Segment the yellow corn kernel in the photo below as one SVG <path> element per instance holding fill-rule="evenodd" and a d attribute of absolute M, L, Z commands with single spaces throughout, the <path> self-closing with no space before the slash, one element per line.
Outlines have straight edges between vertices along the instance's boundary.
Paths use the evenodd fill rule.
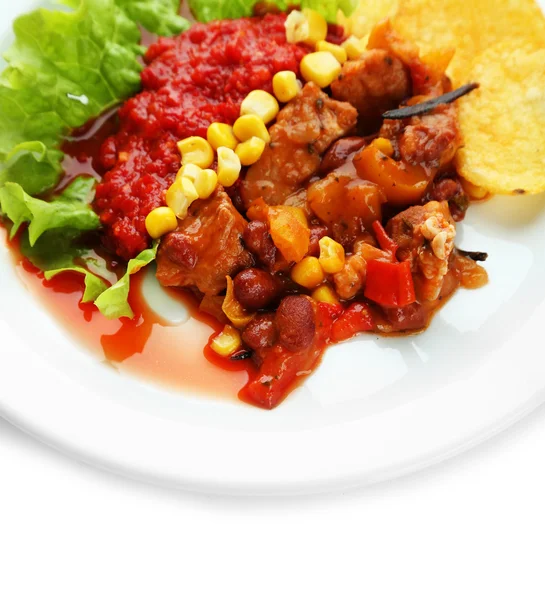
<path fill-rule="evenodd" d="M 218 176 L 215 171 L 209 169 L 205 169 L 200 172 L 194 182 L 195 188 L 197 192 L 200 199 L 206 199 L 210 197 L 215 190 L 218 182 Z"/>
<path fill-rule="evenodd" d="M 257 162 L 263 153 L 266 144 L 262 139 L 254 136 L 248 140 L 239 144 L 238 145 L 235 151 L 240 160 L 241 164 L 244 166 L 249 166 Z"/>
<path fill-rule="evenodd" d="M 330 274 L 334 274 L 339 272 L 344 268 L 345 262 L 345 252 L 343 246 L 328 236 L 324 236 L 319 241 L 320 254 L 319 259 L 320 264 L 324 272 Z"/>
<path fill-rule="evenodd" d="M 309 289 L 313 289 L 323 282 L 324 278 L 324 272 L 318 259 L 314 257 L 305 257 L 291 269 L 291 277 L 294 282 Z"/>
<path fill-rule="evenodd" d="M 348 59 L 353 60 L 357 59 L 366 51 L 367 41 L 364 39 L 360 39 L 352 35 L 341 45 L 345 50 L 347 54 Z"/>
<path fill-rule="evenodd" d="M 241 105 L 240 115 L 255 115 L 262 119 L 265 124 L 267 124 L 275 119 L 279 111 L 279 107 L 277 99 L 272 95 L 265 91 L 261 90 L 252 90 L 243 101 Z"/>
<path fill-rule="evenodd" d="M 181 167 L 177 174 L 176 178 L 180 178 L 184 177 L 194 182 L 198 175 L 202 170 L 198 165 L 189 163 Z"/>
<path fill-rule="evenodd" d="M 163 206 L 150 211 L 145 220 L 145 224 L 147 232 L 153 239 L 157 239 L 170 232 L 176 229 L 177 225 L 177 219 L 175 214 L 169 207 Z"/>
<path fill-rule="evenodd" d="M 212 340 L 210 346 L 212 350 L 222 357 L 228 357 L 241 348 L 242 344 L 240 334 L 235 328 L 230 325 L 225 325 L 223 331 Z"/>
<path fill-rule="evenodd" d="M 189 178 L 177 176 L 174 182 L 167 191 L 165 197 L 168 208 L 172 210 L 178 218 L 182 219 L 186 217 L 188 209 L 192 202 L 198 198 L 199 196 L 194 184 Z"/>
<path fill-rule="evenodd" d="M 321 302 L 329 304 L 338 305 L 340 304 L 339 298 L 333 289 L 327 284 L 323 284 L 318 287 L 314 290 L 312 294 L 312 298 L 317 302 Z"/>
<path fill-rule="evenodd" d="M 222 123 L 213 123 L 208 127 L 207 134 L 207 140 L 214 150 L 216 150 L 220 147 L 226 147 L 233 150 L 236 148 L 238 141 L 234 135 L 232 126 Z"/>
<path fill-rule="evenodd" d="M 324 17 L 318 12 L 312 9 L 306 8 L 302 10 L 302 12 L 308 23 L 308 33 L 306 42 L 310 44 L 315 45 L 318 41 L 326 39 L 328 31 L 328 26 Z"/>
<path fill-rule="evenodd" d="M 194 164 L 204 169 L 210 167 L 214 159 L 214 152 L 212 147 L 208 141 L 201 137 L 197 136 L 192 136 L 178 142 L 178 148 L 182 156 L 182 165 Z"/>
<path fill-rule="evenodd" d="M 394 149 L 390 139 L 380 137 L 373 140 L 372 144 L 378 148 L 382 153 L 390 157 L 394 156 Z"/>
<path fill-rule="evenodd" d="M 326 39 L 327 33 L 327 23 L 323 16 L 315 10 L 309 9 L 303 9 L 303 11 L 292 11 L 288 16 L 285 23 L 286 37 L 288 42 L 293 43 L 300 43 L 304 42 L 313 45 L 318 41 Z"/>
<path fill-rule="evenodd" d="M 226 294 L 222 304 L 222 312 L 229 320 L 234 327 L 238 329 L 244 329 L 254 317 L 255 313 L 248 312 L 237 299 L 234 293 L 234 286 L 232 278 L 230 276 L 226 276 Z"/>
<path fill-rule="evenodd" d="M 182 191 L 187 198 L 191 202 L 199 198 L 199 196 L 193 181 L 187 177 L 180 177 L 180 186 Z"/>
<path fill-rule="evenodd" d="M 301 82 L 297 80 L 295 72 L 289 71 L 282 71 L 275 74 L 273 78 L 273 92 L 278 100 L 283 103 L 287 103 L 296 97 L 300 92 L 302 88 Z"/>
<path fill-rule="evenodd" d="M 253 137 L 259 137 L 268 144 L 270 141 L 270 136 L 266 126 L 262 119 L 256 115 L 243 115 L 236 120 L 233 127 L 234 133 L 240 142 L 244 142 Z"/>
<path fill-rule="evenodd" d="M 305 80 L 313 82 L 320 87 L 324 88 L 328 86 L 338 77 L 341 72 L 341 65 L 337 59 L 329 52 L 315 52 L 307 55 L 303 58 L 300 64 L 301 74 Z"/>
<path fill-rule="evenodd" d="M 346 49 L 341 46 L 328 42 L 324 40 L 321 40 L 316 43 L 315 49 L 317 52 L 321 51 L 330 52 L 338 61 L 342 65 L 347 59 L 347 54 Z"/>
<path fill-rule="evenodd" d="M 286 38 L 289 43 L 299 43 L 306 40 L 308 33 L 308 22 L 302 12 L 297 10 L 293 10 L 286 19 L 285 24 Z"/>
<path fill-rule="evenodd" d="M 221 147 L 217 149 L 218 161 L 218 170 L 217 168 L 218 182 L 223 186 L 228 187 L 232 186 L 237 180 L 240 174 L 241 168 L 241 161 L 234 151 L 225 147 Z"/>

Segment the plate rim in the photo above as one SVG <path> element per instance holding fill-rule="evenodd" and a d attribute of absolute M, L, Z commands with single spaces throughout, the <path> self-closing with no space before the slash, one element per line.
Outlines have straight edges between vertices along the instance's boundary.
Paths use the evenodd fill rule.
<path fill-rule="evenodd" d="M 350 464 L 336 465 L 340 447 L 361 452 L 372 451 L 363 435 L 374 430 L 372 424 L 382 422 L 386 415 L 365 419 L 334 425 L 314 431 L 255 433 L 242 432 L 238 441 L 233 431 L 219 431 L 177 422 L 170 422 L 109 402 L 107 398 L 93 398 L 93 408 L 99 415 L 89 416 L 80 402 L 71 402 L 70 394 L 64 397 L 46 394 L 47 404 L 28 393 L 18 395 L 16 388 L 0 391 L 0 416 L 28 434 L 67 455 L 105 470 L 149 483 L 209 494 L 221 494 L 260 496 L 320 493 L 358 487 L 406 475 L 457 455 L 496 435 L 535 410 L 545 399 L 545 377 L 540 376 L 540 364 L 529 356 L 526 364 L 525 401 L 518 400 L 506 384 L 498 404 L 484 403 L 478 418 L 462 431 L 424 450 L 420 446 L 417 411 L 410 413 L 416 402 L 400 408 L 398 412 L 415 426 L 411 452 L 400 453 L 396 447 L 385 452 L 382 467 Z M 488 376 L 504 376 L 494 372 L 508 363 L 507 351 L 523 356 L 533 328 L 545 328 L 545 301 L 543 298 L 531 318 L 518 330 L 509 343 L 495 350 L 487 362 Z M 312 461 L 285 465 L 293 470 L 287 475 L 275 464 L 275 457 L 265 443 L 272 437 L 292 449 L 306 443 L 317 453 Z M 210 468 L 199 475 L 197 465 L 190 471 L 187 464 L 176 460 L 177 455 L 188 451 L 192 444 L 204 439 L 221 441 L 226 447 L 225 456 L 217 457 L 212 453 L 201 458 Z M 73 386 L 74 382 L 68 379 L 64 382 L 62 371 L 49 373 L 36 354 L 27 358 L 50 385 Z M 248 449 L 262 451 L 270 468 L 270 473 L 263 474 L 255 457 L 247 457 Z M 142 435 L 148 427 L 155 432 L 149 436 L 161 447 L 142 453 Z M 17 5 L 16 14 L 38 4 L 37 0 L 27 0 Z M 0 247 L 0 276 L 13 268 L 4 258 Z M 321 446 L 325 442 L 336 445 L 336 455 L 329 456 Z M 448 388 L 451 400 L 457 398 L 458 387 L 455 383 Z M 383 432 L 396 436 L 395 423 Z M 115 427 L 127 436 L 121 441 L 114 433 Z M 229 472 L 223 468 L 230 460 L 236 468 Z M 456 418 L 455 412 L 440 421 L 446 426 L 449 416 Z M 417 400 L 421 402 L 434 400 L 426 396 Z M 454 408 L 467 410 L 462 402 Z M 6 324 L 0 312 L 0 327 Z M 489 364 L 501 355 L 496 366 Z M 1 333 L 9 332 L 9 328 L 0 328 Z M 21 293 L 33 297 L 21 287 Z M 440 411 L 441 402 L 433 408 Z M 190 439 L 179 439 L 188 434 Z"/>

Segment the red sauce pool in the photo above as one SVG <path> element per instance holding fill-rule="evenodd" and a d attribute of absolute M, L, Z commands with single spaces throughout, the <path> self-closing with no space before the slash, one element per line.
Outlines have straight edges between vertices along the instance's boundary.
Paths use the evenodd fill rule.
<path fill-rule="evenodd" d="M 193 318 L 181 326 L 167 326 L 145 303 L 140 292 L 143 275 L 142 271 L 131 279 L 130 303 L 136 315 L 133 320 L 125 319 L 110 321 L 103 317 L 92 304 L 80 304 L 84 281 L 76 274 L 63 274 L 48 282 L 43 277 L 29 262 L 18 254 L 16 244 L 11 244 L 13 252 L 16 271 L 25 286 L 56 320 L 70 337 L 85 347 L 100 360 L 105 360 L 140 378 L 152 380 L 170 388 L 236 399 L 238 392 L 248 380 L 248 370 L 253 370 L 249 361 L 234 362 L 209 355 L 205 356 L 204 349 L 210 337 L 220 330 L 221 326 L 212 318 L 197 312 L 197 303 L 191 294 L 180 292 L 180 300 L 190 311 Z"/>

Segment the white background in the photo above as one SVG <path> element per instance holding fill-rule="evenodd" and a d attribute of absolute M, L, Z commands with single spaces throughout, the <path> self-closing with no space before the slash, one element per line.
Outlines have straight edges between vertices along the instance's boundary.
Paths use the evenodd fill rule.
<path fill-rule="evenodd" d="M 545 595 L 543 568 L 545 531 L 545 405 L 503 434 L 468 453 L 413 476 L 361 490 L 334 495 L 289 499 L 254 500 L 199 496 L 152 487 L 95 470 L 51 450 L 0 420 L 0 596 L 3 600 L 36 599 L 74 600 L 199 599 L 370 599 L 496 600 L 501 599 L 542 600 Z"/>

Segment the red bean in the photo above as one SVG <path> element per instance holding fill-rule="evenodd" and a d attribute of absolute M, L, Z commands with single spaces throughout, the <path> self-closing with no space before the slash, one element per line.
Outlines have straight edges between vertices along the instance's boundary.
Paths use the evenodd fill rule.
<path fill-rule="evenodd" d="M 318 257 L 320 253 L 319 240 L 323 237 L 329 235 L 329 230 L 327 226 L 323 225 L 310 225 L 310 237 L 308 255 Z"/>
<path fill-rule="evenodd" d="M 247 249 L 254 254 L 265 267 L 272 270 L 276 257 L 276 248 L 270 235 L 268 225 L 261 221 L 255 220 L 248 223 L 243 234 L 243 239 Z"/>
<path fill-rule="evenodd" d="M 276 323 L 278 330 L 280 343 L 287 349 L 291 351 L 300 351 L 305 349 L 310 346 L 314 338 L 316 329 L 313 306 L 309 298 L 301 295 L 287 297 L 282 300 L 276 314 Z"/>
<path fill-rule="evenodd" d="M 253 311 L 259 310 L 268 307 L 276 301 L 281 291 L 281 287 L 274 276 L 267 272 L 256 268 L 249 268 L 240 272 L 233 280 L 235 298 L 247 309 Z"/>
<path fill-rule="evenodd" d="M 246 346 L 255 351 L 270 347 L 275 343 L 277 336 L 277 331 L 272 312 L 258 315 L 247 325 L 242 334 L 242 339 Z"/>
<path fill-rule="evenodd" d="M 320 168 L 320 174 L 325 175 L 344 164 L 350 155 L 363 147 L 366 141 L 365 138 L 359 137 L 347 137 L 339 140 L 330 146 L 329 150 L 327 151 L 322 160 Z"/>
<path fill-rule="evenodd" d="M 454 220 L 458 222 L 464 219 L 469 203 L 467 196 L 466 196 L 460 183 L 456 179 L 445 178 L 434 183 L 430 194 L 430 198 L 439 201 L 448 201 L 451 214 Z"/>

